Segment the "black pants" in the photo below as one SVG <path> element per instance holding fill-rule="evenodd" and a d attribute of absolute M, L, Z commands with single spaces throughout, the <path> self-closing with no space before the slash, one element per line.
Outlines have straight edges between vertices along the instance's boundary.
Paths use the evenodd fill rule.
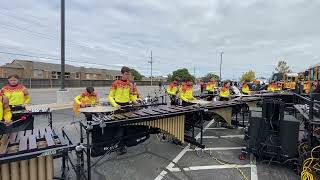
<path fill-rule="evenodd" d="M 220 97 L 220 99 L 218 100 L 223 101 L 229 101 L 230 99 L 231 98 Z"/>
<path fill-rule="evenodd" d="M 194 104 L 189 102 L 183 101 L 182 102 L 182 106 L 189 106 Z"/>
<path fill-rule="evenodd" d="M 93 113 L 89 113 L 88 112 L 84 113 L 85 116 L 87 121 L 92 121 L 93 119 L 92 120 Z"/>
<path fill-rule="evenodd" d="M 208 101 L 212 101 L 214 96 L 214 92 L 210 91 L 207 92 L 208 95 L 206 99 Z"/>
<path fill-rule="evenodd" d="M 174 105 L 178 105 L 178 98 L 176 96 L 172 95 L 170 95 L 170 101 L 171 103 L 169 104 Z"/>

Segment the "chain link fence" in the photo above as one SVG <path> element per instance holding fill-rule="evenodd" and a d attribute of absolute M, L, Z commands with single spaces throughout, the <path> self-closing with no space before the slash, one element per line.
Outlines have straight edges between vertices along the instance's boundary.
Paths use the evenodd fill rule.
<path fill-rule="evenodd" d="M 60 79 L 20 79 L 21 83 L 28 88 L 59 88 L 60 86 Z M 86 87 L 91 86 L 96 87 L 100 87 L 111 86 L 113 81 L 114 80 L 65 80 L 65 85 L 67 88 Z M 148 86 L 150 85 L 150 81 L 135 81 L 138 86 Z M 0 79 L 0 88 L 7 84 L 7 79 L 1 78 Z M 153 81 L 152 83 L 153 85 L 157 85 L 160 83 L 157 81 Z"/>

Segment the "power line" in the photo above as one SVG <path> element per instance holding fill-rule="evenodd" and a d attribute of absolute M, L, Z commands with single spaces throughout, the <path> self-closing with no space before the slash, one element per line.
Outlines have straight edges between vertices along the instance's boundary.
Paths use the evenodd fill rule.
<path fill-rule="evenodd" d="M 10 52 L 0 51 L 0 54 L 12 55 L 17 56 L 27 57 L 31 58 L 46 59 L 54 61 L 61 61 L 61 59 L 57 57 L 40 56 L 36 55 L 32 55 L 17 53 Z M 81 63 L 91 65 L 103 66 L 112 67 L 120 67 L 123 65 L 108 64 L 92 63 L 87 62 L 79 60 L 71 59 L 66 59 L 66 62 L 79 63 Z M 140 69 L 146 70 L 145 68 L 141 68 L 140 66 Z M 44 55 L 46 54 L 41 54 Z"/>

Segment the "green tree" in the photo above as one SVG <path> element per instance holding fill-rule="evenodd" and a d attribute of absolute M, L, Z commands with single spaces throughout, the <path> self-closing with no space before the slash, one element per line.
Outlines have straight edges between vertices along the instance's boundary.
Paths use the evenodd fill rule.
<path fill-rule="evenodd" d="M 133 77 L 135 81 L 140 81 L 142 79 L 143 75 L 140 74 L 137 70 L 133 69 L 131 69 L 131 74 Z"/>
<path fill-rule="evenodd" d="M 168 75 L 168 79 L 170 83 L 172 81 L 176 78 L 180 80 L 179 81 L 191 80 L 192 82 L 195 79 L 194 76 L 193 76 L 189 73 L 188 69 L 184 68 L 180 69 L 178 69 L 172 72 L 172 74 Z"/>
<path fill-rule="evenodd" d="M 250 70 L 247 72 L 243 73 L 240 80 L 241 82 L 248 81 L 253 81 L 255 79 L 256 75 L 254 71 Z"/>
<path fill-rule="evenodd" d="M 202 81 L 207 82 L 212 78 L 216 80 L 219 80 L 219 76 L 213 73 L 209 73 L 207 74 L 203 77 L 201 79 Z"/>
<path fill-rule="evenodd" d="M 289 66 L 288 66 L 286 61 L 278 61 L 277 68 L 276 66 L 275 71 L 278 71 L 276 72 L 284 74 L 286 73 L 290 73 L 292 72 Z"/>

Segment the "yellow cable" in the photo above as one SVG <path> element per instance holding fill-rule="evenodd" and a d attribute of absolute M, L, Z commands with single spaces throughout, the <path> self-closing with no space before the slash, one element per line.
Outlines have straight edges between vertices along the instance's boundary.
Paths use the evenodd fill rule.
<path fill-rule="evenodd" d="M 320 130 L 320 128 L 317 128 L 313 131 L 315 132 L 319 130 Z"/>
<path fill-rule="evenodd" d="M 302 169 L 303 171 L 301 173 L 301 180 L 314 180 L 311 168 L 310 167 L 312 164 L 314 159 L 315 160 L 318 158 L 314 158 L 313 155 L 313 151 L 316 149 L 320 148 L 320 146 L 317 146 L 315 147 L 311 150 L 311 157 L 306 159 L 303 163 L 303 167 Z M 315 163 L 314 167 L 316 165 Z"/>
<path fill-rule="evenodd" d="M 219 163 L 222 165 L 234 165 L 237 170 L 238 170 L 241 175 L 242 175 L 243 179 L 248 180 L 250 180 L 245 176 L 244 172 L 239 168 L 235 166 L 237 166 L 237 164 L 225 163 L 219 160 L 219 159 L 212 155 L 209 155 Z"/>

